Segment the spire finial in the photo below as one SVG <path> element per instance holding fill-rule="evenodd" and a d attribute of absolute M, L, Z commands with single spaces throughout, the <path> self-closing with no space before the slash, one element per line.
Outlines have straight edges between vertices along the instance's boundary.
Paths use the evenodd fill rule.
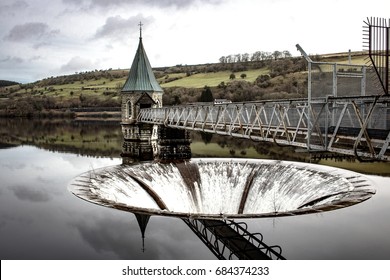
<path fill-rule="evenodd" d="M 139 25 L 140 31 L 140 39 L 142 39 L 142 27 L 143 25 L 141 21 L 140 21 L 138 25 Z"/>

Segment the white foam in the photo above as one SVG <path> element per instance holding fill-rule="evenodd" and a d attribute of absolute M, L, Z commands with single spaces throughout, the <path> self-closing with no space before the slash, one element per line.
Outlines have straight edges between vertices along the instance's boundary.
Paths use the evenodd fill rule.
<path fill-rule="evenodd" d="M 185 165 L 154 163 L 145 163 L 134 165 L 123 165 L 104 168 L 82 175 L 73 181 L 71 191 L 76 195 L 90 201 L 114 207 L 118 205 L 124 205 L 130 210 L 163 214 L 213 216 L 262 215 L 268 213 L 278 214 L 324 207 L 337 203 L 341 200 L 345 202 L 349 196 L 355 200 L 350 204 L 361 202 L 355 197 L 361 197 L 361 201 L 366 199 L 376 191 L 367 187 L 355 186 L 353 178 L 359 177 L 359 181 L 364 180 L 362 175 L 345 170 L 309 164 L 263 160 L 221 159 L 192 159 L 188 164 L 197 169 L 199 176 L 195 174 L 188 174 L 189 178 L 184 178 L 180 168 L 187 168 Z M 165 210 L 159 206 L 158 200 L 166 206 Z M 245 200 L 245 190 L 247 195 Z"/>

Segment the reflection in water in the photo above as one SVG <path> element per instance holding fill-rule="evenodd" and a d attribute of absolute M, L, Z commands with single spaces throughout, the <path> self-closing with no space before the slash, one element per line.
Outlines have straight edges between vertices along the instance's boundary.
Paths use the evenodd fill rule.
<path fill-rule="evenodd" d="M 192 232 L 190 228 L 180 219 L 154 217 L 149 221 L 146 231 L 146 252 L 141 252 L 141 235 L 135 215 L 120 211 L 112 211 L 86 203 L 67 192 L 66 187 L 71 179 L 83 172 L 108 166 L 120 164 L 119 155 L 122 149 L 122 134 L 117 124 L 73 123 L 65 120 L 55 121 L 48 125 L 48 120 L 4 120 L 0 121 L 0 139 L 12 139 L 3 147 L 24 144 L 14 148 L 0 149 L 0 177 L 2 181 L 0 188 L 0 258 L 5 259 L 209 259 L 215 257 Z M 275 218 L 255 219 L 245 219 L 251 232 L 261 232 L 264 236 L 264 241 L 270 245 L 277 244 L 283 248 L 283 256 L 289 259 L 388 259 L 390 252 L 390 203 L 390 178 L 375 176 L 362 176 L 372 182 L 377 192 L 370 200 L 355 206 L 319 214 Z M 252 154 L 254 144 L 248 141 L 234 141 L 226 137 L 213 136 L 210 143 L 205 145 L 198 134 L 191 134 L 193 156 L 215 156 L 228 157 L 230 148 L 236 150 L 235 156 L 240 156 L 245 150 L 247 157 L 269 157 L 285 159 L 289 158 L 285 148 L 272 149 L 271 145 L 255 145 L 257 150 L 264 150 L 264 154 Z M 367 164 L 355 163 L 354 166 L 365 172 L 389 174 L 389 164 Z M 49 199 L 42 196 L 38 195 L 48 193 Z M 279 152 L 279 157 L 274 157 L 273 152 Z M 75 141 L 67 141 L 73 136 Z M 68 149 L 63 144 L 69 145 Z"/>
<path fill-rule="evenodd" d="M 136 218 L 140 228 L 142 239 L 142 249 L 143 253 L 145 250 L 145 243 L 144 245 L 145 238 L 145 234 L 146 228 L 150 218 L 150 215 L 145 214 L 141 214 L 135 213 Z"/>
<path fill-rule="evenodd" d="M 124 140 L 123 143 L 123 147 L 121 155 L 123 164 L 131 164 L 137 162 L 148 161 L 153 159 L 153 148 L 151 143 L 149 142 L 132 141 L 128 141 Z"/>
<path fill-rule="evenodd" d="M 370 198 L 375 192 L 365 178 L 356 173 L 305 164 L 260 160 L 189 159 L 189 142 L 186 134 L 172 131 L 164 132 L 165 128 L 155 128 L 159 138 L 146 141 L 141 137 L 134 137 L 130 140 L 125 140 L 122 165 L 90 171 L 77 177 L 72 184 L 71 191 L 76 195 L 88 201 L 110 207 L 136 213 L 143 239 L 149 215 L 164 215 L 182 218 L 205 244 L 211 244 L 205 233 L 206 228 L 214 237 L 214 247 L 209 247 L 217 257 L 223 257 L 212 248 L 220 248 L 217 244 L 221 243 L 232 251 L 229 257 L 262 259 L 274 256 L 281 260 L 280 253 L 267 246 L 254 236 L 249 240 L 258 240 L 257 247 L 242 236 L 250 233 L 240 234 L 238 229 L 242 230 L 237 223 L 226 224 L 225 218 L 262 217 L 269 217 L 315 213 L 337 209 L 359 203 Z M 138 160 L 150 160 L 154 158 L 155 162 L 133 164 Z M 129 131 L 141 131 L 141 129 L 133 129 Z M 199 219 L 199 224 L 191 221 Z M 265 253 L 258 248 L 265 248 Z"/>
<path fill-rule="evenodd" d="M 145 124 L 136 124 L 130 125 L 128 124 L 122 127 L 122 131 L 124 136 L 123 143 L 123 147 L 121 155 L 124 164 L 127 164 L 135 162 L 153 160 L 162 162 L 167 161 L 181 161 L 191 159 L 191 150 L 190 146 L 191 140 L 188 132 L 182 130 L 174 129 L 157 125 L 154 126 Z"/>
<path fill-rule="evenodd" d="M 15 196 L 21 200 L 29 201 L 34 202 L 44 202 L 49 201 L 50 197 L 50 192 L 46 190 L 36 188 L 32 189 L 25 186 L 18 185 L 16 186 L 12 186 L 8 188 L 13 192 Z"/>
<path fill-rule="evenodd" d="M 85 156 L 99 158 L 103 157 L 118 158 L 123 150 L 122 146 L 124 137 L 118 122 L 99 120 L 101 121 L 84 121 L 60 119 L 6 119 L 0 118 L 0 149 L 22 145 L 30 145 L 54 152 L 65 152 Z M 313 159 L 307 153 L 297 152 L 295 148 L 277 146 L 272 143 L 260 143 L 224 136 L 214 135 L 197 132 L 190 132 L 192 157 L 239 157 L 284 160 L 313 163 Z M 390 162 L 361 163 L 352 159 L 345 160 L 339 159 L 323 159 L 316 163 L 343 168 L 366 174 L 376 174 L 384 176 L 390 176 Z M 132 142 L 140 142 L 136 140 Z"/>
<path fill-rule="evenodd" d="M 8 119 L 0 118 L 0 147 L 27 145 L 31 145 L 51 151 L 60 152 L 68 152 L 80 155 L 99 157 L 118 157 L 121 151 L 122 134 L 117 122 L 107 121 L 76 121 L 65 119 Z"/>

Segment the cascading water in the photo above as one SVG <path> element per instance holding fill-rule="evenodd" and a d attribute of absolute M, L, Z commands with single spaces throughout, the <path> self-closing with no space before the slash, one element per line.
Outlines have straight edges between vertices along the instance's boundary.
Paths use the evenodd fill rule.
<path fill-rule="evenodd" d="M 132 165 L 122 165 L 103 168 L 85 173 L 74 179 L 70 186 L 70 190 L 77 196 L 91 202 L 127 211 L 160 215 L 172 215 L 182 217 L 217 218 L 261 217 L 300 214 L 331 210 L 355 204 L 370 198 L 375 192 L 369 183 L 362 175 L 345 170 L 309 164 L 265 160 L 231 159 L 192 159 L 185 162 L 167 164 L 151 162 Z"/>

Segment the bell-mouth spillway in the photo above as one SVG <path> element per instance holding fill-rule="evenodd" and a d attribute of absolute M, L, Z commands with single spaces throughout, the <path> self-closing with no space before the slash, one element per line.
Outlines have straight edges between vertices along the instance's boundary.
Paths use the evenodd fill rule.
<path fill-rule="evenodd" d="M 193 218 L 234 218 L 267 217 L 307 214 L 333 210 L 353 205 L 369 199 L 375 192 L 369 181 L 363 175 L 347 170 L 305 163 L 269 160 L 245 159 L 218 159 L 196 158 L 188 161 L 167 163 L 145 162 L 132 165 L 120 165 L 107 167 L 89 171 L 77 177 L 70 183 L 69 188 L 72 193 L 81 198 L 93 203 L 135 213 Z"/>

